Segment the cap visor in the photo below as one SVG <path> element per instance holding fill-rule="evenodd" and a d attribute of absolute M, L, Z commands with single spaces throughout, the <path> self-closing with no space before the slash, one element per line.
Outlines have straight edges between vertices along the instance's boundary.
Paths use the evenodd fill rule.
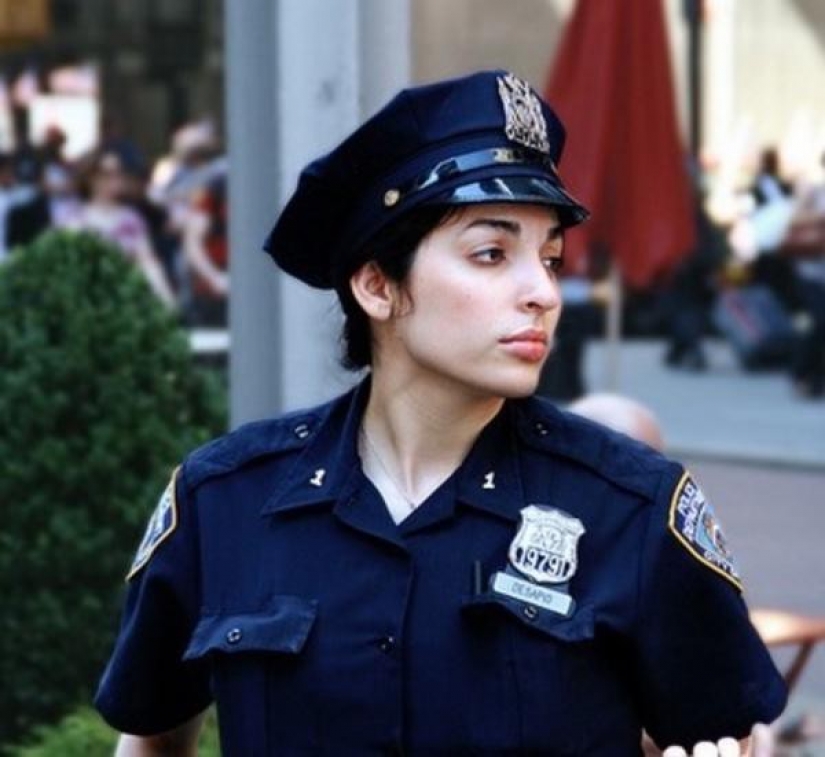
<path fill-rule="evenodd" d="M 589 211 L 577 201 L 561 187 L 544 177 L 528 176 L 499 176 L 454 187 L 436 195 L 428 203 L 443 203 L 457 205 L 505 202 L 527 203 L 553 206 L 559 209 L 562 223 L 566 226 L 576 225 L 589 218 Z"/>

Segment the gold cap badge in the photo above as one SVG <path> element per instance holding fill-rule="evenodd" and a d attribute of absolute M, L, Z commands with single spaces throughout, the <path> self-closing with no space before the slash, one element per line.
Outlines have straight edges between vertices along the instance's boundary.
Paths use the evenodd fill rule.
<path fill-rule="evenodd" d="M 550 147 L 547 134 L 547 125 L 541 108 L 541 104 L 528 83 L 512 74 L 507 74 L 498 78 L 498 89 L 505 115 L 505 133 L 508 139 L 532 149 L 549 154 Z"/>

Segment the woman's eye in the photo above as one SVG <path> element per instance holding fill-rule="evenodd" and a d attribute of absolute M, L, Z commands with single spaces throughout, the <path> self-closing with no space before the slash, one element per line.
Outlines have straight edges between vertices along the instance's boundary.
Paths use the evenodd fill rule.
<path fill-rule="evenodd" d="M 564 261 L 562 256 L 553 256 L 549 257 L 543 258 L 543 263 L 546 269 L 551 272 L 556 273 L 562 270 Z"/>
<path fill-rule="evenodd" d="M 476 261 L 489 264 L 496 263 L 504 259 L 505 255 L 503 250 L 499 248 L 487 248 L 473 253 L 472 258 Z"/>

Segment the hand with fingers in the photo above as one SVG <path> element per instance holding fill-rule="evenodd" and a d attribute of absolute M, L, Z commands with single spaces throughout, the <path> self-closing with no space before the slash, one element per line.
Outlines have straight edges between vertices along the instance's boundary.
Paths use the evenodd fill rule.
<path fill-rule="evenodd" d="M 688 757 L 688 753 L 693 757 L 740 757 L 744 755 L 751 756 L 750 739 L 738 740 L 728 737 L 722 739 L 715 743 L 707 741 L 696 744 L 690 754 L 681 746 L 671 746 L 664 750 L 661 757 Z"/>

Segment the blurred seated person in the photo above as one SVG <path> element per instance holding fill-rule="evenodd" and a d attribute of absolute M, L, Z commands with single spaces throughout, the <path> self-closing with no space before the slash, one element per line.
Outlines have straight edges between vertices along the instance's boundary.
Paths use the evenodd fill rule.
<path fill-rule="evenodd" d="M 44 231 L 51 228 L 70 228 L 78 222 L 82 204 L 76 189 L 75 180 L 70 168 L 64 164 L 52 162 L 45 165 L 41 172 L 38 190 L 29 200 L 18 205 L 10 210 L 7 222 L 6 240 L 9 247 L 28 244 Z"/>
<path fill-rule="evenodd" d="M 793 266 L 788 259 L 778 253 L 788 232 L 795 210 L 796 202 L 791 185 L 780 177 L 779 158 L 775 148 L 767 148 L 763 151 L 759 167 L 750 186 L 738 195 L 739 206 L 731 222 L 728 239 L 735 260 L 744 268 L 747 280 L 768 287 L 786 308 L 794 311 L 799 306 L 796 297 Z"/>
<path fill-rule="evenodd" d="M 137 265 L 160 300 L 170 307 L 175 306 L 175 297 L 161 265 L 152 246 L 146 224 L 137 211 L 127 205 L 123 199 L 125 175 L 121 159 L 116 152 L 96 152 L 88 161 L 83 189 L 87 198 L 71 228 L 95 233 L 116 246 Z"/>
<path fill-rule="evenodd" d="M 641 403 L 629 397 L 612 393 L 591 393 L 580 398 L 569 405 L 568 410 L 580 416 L 587 418 L 644 443 L 658 451 L 663 451 L 665 447 L 664 437 L 659 422 L 651 410 Z"/>

